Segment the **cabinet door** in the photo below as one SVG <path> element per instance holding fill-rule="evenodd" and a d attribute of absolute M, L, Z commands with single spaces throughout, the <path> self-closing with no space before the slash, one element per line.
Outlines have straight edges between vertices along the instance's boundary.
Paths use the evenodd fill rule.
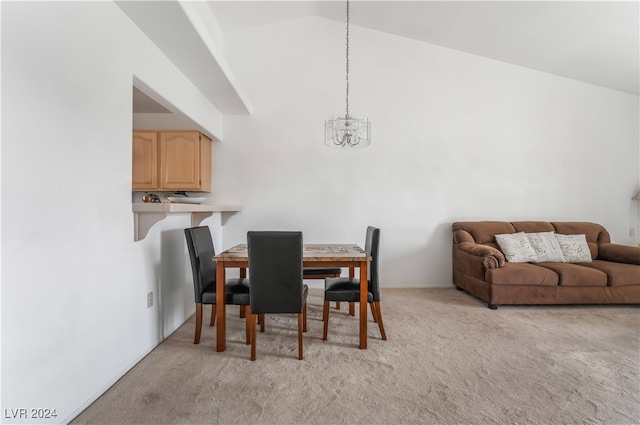
<path fill-rule="evenodd" d="M 211 192 L 212 180 L 212 140 L 202 134 L 200 136 L 200 178 L 201 182 L 199 190 L 205 192 Z"/>
<path fill-rule="evenodd" d="M 200 133 L 196 131 L 180 131 L 178 132 L 168 131 L 160 133 L 160 151 L 161 155 L 160 166 L 160 185 L 162 189 L 175 190 L 200 190 L 201 184 L 201 173 L 200 160 L 201 156 L 200 147 Z"/>
<path fill-rule="evenodd" d="M 132 189 L 142 191 L 159 189 L 158 168 L 158 146 L 157 133 L 150 131 L 133 131 L 132 154 Z"/>

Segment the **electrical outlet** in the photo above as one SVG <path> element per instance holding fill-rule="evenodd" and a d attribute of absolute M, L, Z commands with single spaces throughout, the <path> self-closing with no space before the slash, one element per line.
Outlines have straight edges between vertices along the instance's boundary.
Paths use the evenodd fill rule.
<path fill-rule="evenodd" d="M 153 292 L 149 292 L 147 295 L 147 308 L 149 308 L 153 306 Z"/>

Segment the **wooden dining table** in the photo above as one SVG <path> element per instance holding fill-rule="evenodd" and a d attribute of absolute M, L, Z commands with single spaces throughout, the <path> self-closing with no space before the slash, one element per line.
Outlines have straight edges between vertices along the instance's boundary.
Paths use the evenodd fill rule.
<path fill-rule="evenodd" d="M 349 268 L 349 275 L 353 277 L 357 267 L 360 273 L 359 346 L 362 350 L 367 348 L 367 320 L 368 264 L 373 258 L 359 246 L 350 244 L 305 244 L 303 248 L 303 267 L 310 267 L 327 268 L 334 267 Z M 225 292 L 226 268 L 240 268 L 240 276 L 245 278 L 248 265 L 248 252 L 246 244 L 240 244 L 216 255 L 213 259 L 216 263 L 216 314 L 217 318 L 216 335 L 216 351 L 221 352 L 226 350 L 226 313 Z"/>

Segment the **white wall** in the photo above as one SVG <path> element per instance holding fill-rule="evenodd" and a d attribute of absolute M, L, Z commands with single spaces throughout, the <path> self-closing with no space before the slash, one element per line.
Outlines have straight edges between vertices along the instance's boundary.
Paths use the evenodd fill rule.
<path fill-rule="evenodd" d="M 372 145 L 362 150 L 342 151 L 323 146 L 323 121 L 331 116 L 344 113 L 344 24 L 314 17 L 230 33 L 225 37 L 225 57 L 255 109 L 251 117 L 225 117 L 225 142 L 218 145 L 214 155 L 218 196 L 241 196 L 245 211 L 224 232 L 228 244 L 244 241 L 247 229 L 302 229 L 307 242 L 363 242 L 366 225 L 381 227 L 381 273 L 383 286 L 451 286 L 451 223 L 460 220 L 566 220 L 599 222 L 607 228 L 617 243 L 636 243 L 628 233 L 637 223 L 632 197 L 639 180 L 638 97 L 428 44 L 352 26 L 350 66 L 350 113 L 368 116 L 372 122 Z"/>
<path fill-rule="evenodd" d="M 154 225 L 146 239 L 134 243 L 131 204 L 131 161 L 132 87 L 134 76 L 214 135 L 220 136 L 222 118 L 219 112 L 133 24 L 113 2 L 2 2 L 2 395 L 2 421 L 9 423 L 58 423 L 70 420 L 194 311 L 193 294 L 182 229 L 190 225 L 189 216 L 182 213 Z M 28 421 L 5 417 L 5 409 L 48 408 L 57 410 L 56 419 Z M 146 309 L 146 293 L 155 291 L 154 307 Z"/>
<path fill-rule="evenodd" d="M 323 119 L 344 111 L 343 25 L 315 18 L 227 35 L 225 57 L 255 109 L 253 117 L 226 116 L 224 143 L 214 143 L 214 199 L 242 203 L 244 210 L 226 222 L 222 249 L 244 240 L 247 229 L 302 228 L 308 242 L 362 242 L 366 224 L 381 226 L 383 286 L 450 286 L 450 223 L 456 220 L 502 219 L 587 220 L 603 223 L 617 242 L 630 243 L 631 194 L 638 185 L 638 98 L 441 48 L 352 27 L 352 112 L 366 114 L 373 122 L 373 145 L 365 150 L 342 152 L 323 147 Z M 188 215 L 176 215 L 155 225 L 144 240 L 134 243 L 131 207 L 131 87 L 134 76 L 217 137 L 222 129 L 222 117 L 114 4 L 105 2 L 18 3 L 2 2 L 2 409 L 38 407 L 58 409 L 57 423 L 69 419 L 116 380 L 193 310 L 188 284 L 188 266 L 180 259 L 182 228 L 189 225 Z M 149 290 L 161 295 L 153 309 L 145 308 Z M 218 226 L 215 217 L 203 223 Z"/>

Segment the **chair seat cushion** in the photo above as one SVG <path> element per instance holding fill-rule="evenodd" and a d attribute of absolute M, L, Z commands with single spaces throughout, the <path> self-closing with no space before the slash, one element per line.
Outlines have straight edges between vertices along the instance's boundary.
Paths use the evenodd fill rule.
<path fill-rule="evenodd" d="M 360 302 L 360 280 L 356 278 L 348 278 L 331 278 L 325 280 L 325 301 Z M 369 291 L 367 294 L 367 303 L 373 303 L 373 294 Z"/>
<path fill-rule="evenodd" d="M 303 270 L 303 274 L 306 279 L 308 277 L 306 276 L 329 275 L 339 275 L 343 272 L 341 268 L 304 268 Z"/>
<path fill-rule="evenodd" d="M 225 294 L 226 304 L 237 305 L 248 305 L 250 301 L 250 293 L 249 280 L 245 278 L 229 278 L 226 282 Z M 202 302 L 205 304 L 216 304 L 216 291 L 215 284 L 211 284 L 202 295 Z"/>

